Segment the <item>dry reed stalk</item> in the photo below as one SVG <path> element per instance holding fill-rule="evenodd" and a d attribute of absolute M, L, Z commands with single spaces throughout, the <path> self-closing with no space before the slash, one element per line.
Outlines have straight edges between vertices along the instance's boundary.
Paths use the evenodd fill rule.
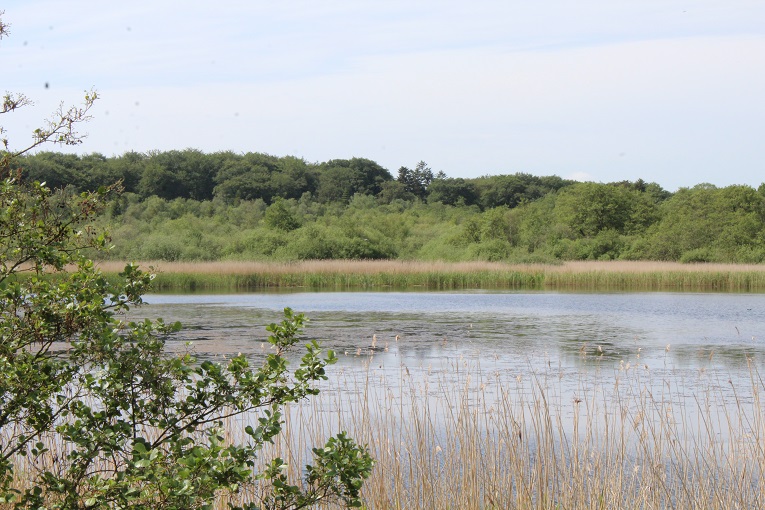
<path fill-rule="evenodd" d="M 711 263 L 686 264 L 675 262 L 651 261 L 568 261 L 559 266 L 545 266 L 545 271 L 561 273 L 578 273 L 597 272 L 634 274 L 649 273 L 663 273 L 682 272 L 689 273 L 700 272 L 704 273 L 715 272 L 754 272 L 765 273 L 765 266 L 753 264 L 733 264 Z"/>
<path fill-rule="evenodd" d="M 397 374 L 375 369 L 370 362 L 364 370 L 348 369 L 329 380 L 319 396 L 286 409 L 283 433 L 262 451 L 264 462 L 278 455 L 290 463 L 289 477 L 298 484 L 304 465 L 310 462 L 310 446 L 322 445 L 326 438 L 344 429 L 371 449 L 377 465 L 364 487 L 365 504 L 371 509 L 486 509 L 642 509 L 687 508 L 691 509 L 764 508 L 765 446 L 765 412 L 758 397 L 765 386 L 758 372 L 752 367 L 751 387 L 735 388 L 732 383 L 712 381 L 705 391 L 688 400 L 683 382 L 669 375 L 654 381 L 649 371 L 635 368 L 614 372 L 611 387 L 581 379 L 574 401 L 565 400 L 557 387 L 559 376 L 553 368 L 544 373 L 513 376 L 502 372 L 483 373 L 480 367 L 456 361 L 441 372 L 401 367 Z M 234 442 L 246 442 L 245 426 L 254 416 L 225 421 L 227 436 Z M 268 488 L 254 484 L 233 497 L 232 501 L 251 501 Z M 51 438 L 52 453 L 63 454 L 64 447 Z M 215 506 L 223 510 L 228 502 L 221 498 Z"/>
<path fill-rule="evenodd" d="M 291 415 L 291 433 L 306 429 L 311 437 L 322 437 L 344 428 L 370 447 L 378 463 L 364 490 L 368 508 L 577 508 L 689 508 L 704 509 L 761 507 L 763 500 L 762 476 L 765 459 L 762 444 L 763 411 L 758 400 L 721 405 L 722 391 L 714 388 L 691 405 L 678 405 L 680 389 L 673 380 L 649 381 L 636 371 L 616 377 L 613 388 L 581 387 L 581 398 L 574 402 L 564 402 L 544 374 L 523 382 L 508 379 L 502 374 L 487 376 L 479 372 L 441 374 L 435 378 L 421 374 L 422 379 L 402 373 L 396 385 L 370 368 L 365 378 L 342 378 L 318 401 Z M 330 409 L 334 418 L 330 425 L 320 417 Z M 762 381 L 752 380 L 757 395 Z"/>
<path fill-rule="evenodd" d="M 744 272 L 765 273 L 765 266 L 752 264 L 685 264 L 674 262 L 646 261 L 568 261 L 559 265 L 545 264 L 511 264 L 479 261 L 454 263 L 386 260 L 379 261 L 365 260 L 312 260 L 286 263 L 280 262 L 253 262 L 231 261 L 209 262 L 177 262 L 149 261 L 139 263 L 144 269 L 153 268 L 165 273 L 202 274 L 235 274 L 242 275 L 263 273 L 270 274 L 308 273 L 321 274 L 367 274 L 388 273 L 393 274 L 450 273 L 498 272 L 534 272 L 576 274 L 593 272 L 634 274 L 679 272 L 686 273 Z M 103 261 L 97 264 L 104 272 L 119 272 L 124 268 L 125 262 Z"/>
<path fill-rule="evenodd" d="M 364 260 L 311 260 L 295 262 L 252 262 L 232 261 L 210 262 L 166 262 L 158 261 L 141 262 L 140 266 L 145 269 L 152 267 L 163 273 L 202 274 L 235 274 L 239 275 L 258 274 L 290 274 L 299 273 L 322 274 L 376 274 L 380 273 L 399 274 L 417 274 L 435 272 L 449 272 L 468 273 L 486 271 L 492 272 L 511 271 L 538 271 L 545 267 L 557 267 L 527 264 L 516 265 L 488 262 L 463 262 L 455 263 L 384 260 L 380 261 Z M 104 272 L 119 272 L 124 268 L 125 262 L 103 261 L 97 264 Z"/>

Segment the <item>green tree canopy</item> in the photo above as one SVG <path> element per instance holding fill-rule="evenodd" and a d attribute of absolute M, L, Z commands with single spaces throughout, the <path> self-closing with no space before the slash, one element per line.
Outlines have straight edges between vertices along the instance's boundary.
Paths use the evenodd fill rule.
<path fill-rule="evenodd" d="M 340 159 L 335 159 L 319 165 L 318 172 L 317 198 L 323 202 L 348 202 L 355 193 L 375 196 L 380 193 L 385 182 L 392 180 L 391 174 L 385 169 L 373 161 L 362 158 L 353 158 L 348 160 Z"/>
<path fill-rule="evenodd" d="M 397 181 L 404 185 L 404 189 L 409 193 L 422 200 L 426 200 L 428 193 L 428 189 L 434 178 L 434 174 L 424 161 L 420 161 L 413 170 L 406 167 L 400 167 L 398 171 Z"/>
<path fill-rule="evenodd" d="M 735 259 L 754 262 L 762 261 L 765 251 L 765 197 L 749 186 L 738 185 L 722 188 L 706 185 L 701 185 L 691 188 L 682 188 L 661 205 L 661 219 L 648 232 L 648 240 L 644 249 L 647 257 L 666 260 L 679 260 L 687 253 L 690 261 L 719 261 Z"/>

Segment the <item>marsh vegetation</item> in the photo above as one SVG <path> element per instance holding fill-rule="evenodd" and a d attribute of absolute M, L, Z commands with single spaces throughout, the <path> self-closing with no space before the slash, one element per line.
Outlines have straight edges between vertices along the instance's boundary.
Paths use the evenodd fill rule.
<path fill-rule="evenodd" d="M 753 264 L 688 264 L 646 261 L 571 261 L 552 264 L 515 264 L 479 261 L 457 263 L 409 261 L 316 260 L 291 262 L 252 262 L 238 261 L 216 262 L 143 262 L 143 266 L 158 271 L 154 284 L 156 289 L 166 291 L 188 291 L 199 290 L 240 291 L 276 288 L 340 289 L 408 289 L 421 288 L 433 290 L 469 289 L 626 290 L 651 290 L 726 291 L 747 292 L 765 290 L 765 267 Z M 98 264 L 106 274 L 116 274 L 125 263 L 104 261 Z"/>
<path fill-rule="evenodd" d="M 121 181 L 125 192 L 112 202 L 100 224 L 113 233 L 115 247 L 108 256 L 118 260 L 206 261 L 229 260 L 286 261 L 328 259 L 385 259 L 458 262 L 479 260 L 521 263 L 546 263 L 570 260 L 641 260 L 695 262 L 762 263 L 765 259 L 765 186 L 732 185 L 722 188 L 702 183 L 672 192 L 642 180 L 605 183 L 583 182 L 519 173 L 467 179 L 449 177 L 420 164 L 413 168 L 401 167 L 396 174 L 365 158 L 335 159 L 320 163 L 256 153 L 238 154 L 227 152 L 207 154 L 191 149 L 184 151 L 133 153 L 108 158 L 98 154 L 79 156 L 44 152 L 17 159 L 23 178 L 78 192 Z"/>
<path fill-rule="evenodd" d="M 320 437 L 324 431 L 342 426 L 368 445 L 377 463 L 364 489 L 364 503 L 370 508 L 383 508 L 654 509 L 675 508 L 692 509 L 760 508 L 765 502 L 763 492 L 765 415 L 760 399 L 764 383 L 755 370 L 749 383 L 732 389 L 738 398 L 732 404 L 725 395 L 727 381 L 715 381 L 691 401 L 672 375 L 657 381 L 639 368 L 615 373 L 605 385 L 581 383 L 574 398 L 559 394 L 556 369 L 521 375 L 485 371 L 456 361 L 451 370 L 432 374 L 403 367 L 393 383 L 370 362 L 359 375 L 335 377 L 317 402 L 291 412 L 286 435 L 273 449 L 291 461 L 296 479 L 303 460 L 305 438 Z"/>
<path fill-rule="evenodd" d="M 5 138 L 0 156 L 0 338 L 0 508 L 103 509 L 291 509 L 308 507 L 589 509 L 596 508 L 760 508 L 765 506 L 765 410 L 762 406 L 762 294 L 727 294 L 714 300 L 691 294 L 641 294 L 644 314 L 621 309 L 624 295 L 502 294 L 498 305 L 488 293 L 465 295 L 378 294 L 378 309 L 358 309 L 337 303 L 350 298 L 356 308 L 369 296 L 345 295 L 184 296 L 174 314 L 154 313 L 178 297 L 154 294 L 146 308 L 142 297 L 154 279 L 155 289 L 374 289 L 691 290 L 762 291 L 765 287 L 761 266 L 730 266 L 765 262 L 765 187 L 699 185 L 672 193 L 647 182 L 582 183 L 521 173 L 465 179 L 434 173 L 423 161 L 394 175 L 373 161 L 360 158 L 313 163 L 287 156 L 180 151 L 81 156 L 30 151 L 47 142 L 77 146 L 83 139 L 77 131 L 99 94 L 89 91 L 82 107 L 61 108 L 18 150 Z M 274 303 L 284 299 L 306 303 L 331 350 L 321 354 L 315 336 L 299 336 L 305 318 L 284 306 L 284 321 L 274 324 Z M 113 269 L 112 260 L 158 260 L 158 278 L 130 264 Z M 5 93 L 2 115 L 32 104 L 24 94 Z M 292 348 L 304 340 L 308 345 L 301 358 Z M 0 39 L 8 31 L 0 18 Z"/>

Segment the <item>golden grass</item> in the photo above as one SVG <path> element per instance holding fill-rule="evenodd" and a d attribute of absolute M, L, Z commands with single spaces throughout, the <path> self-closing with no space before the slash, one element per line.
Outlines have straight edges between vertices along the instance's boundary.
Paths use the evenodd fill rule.
<path fill-rule="evenodd" d="M 418 287 L 430 289 L 511 288 L 586 290 L 678 290 L 765 291 L 765 266 L 736 264 L 683 264 L 671 262 L 622 261 L 588 261 L 566 262 L 559 265 L 541 264 L 513 264 L 485 262 L 447 263 L 443 262 L 330 260 L 285 263 L 265 262 L 145 262 L 140 265 L 145 268 L 153 267 L 159 273 L 155 283 L 158 290 L 189 290 L 210 289 L 249 290 L 296 287 L 337 289 L 356 288 L 370 289 L 387 287 L 400 288 Z M 118 273 L 125 264 L 114 262 L 102 262 L 98 265 L 107 273 Z"/>
<path fill-rule="evenodd" d="M 758 396 L 764 385 L 756 374 L 733 403 L 723 396 L 724 389 L 711 385 L 706 392 L 692 399 L 672 376 L 654 382 L 646 369 L 619 370 L 608 387 L 582 381 L 576 399 L 562 399 L 554 370 L 541 374 L 482 373 L 478 368 L 458 364 L 440 374 L 419 373 L 411 376 L 405 367 L 395 381 L 370 366 L 367 373 L 338 379 L 317 401 L 293 411 L 285 428 L 287 434 L 268 452 L 290 460 L 295 481 L 307 461 L 307 446 L 343 428 L 371 448 L 377 464 L 364 489 L 365 503 L 370 509 L 660 509 L 667 508 L 700 509 L 763 508 L 765 493 L 762 476 L 765 471 L 765 416 Z"/>
<path fill-rule="evenodd" d="M 714 263 L 684 264 L 676 262 L 646 261 L 568 261 L 559 266 L 545 266 L 546 271 L 554 273 L 577 273 L 596 272 L 619 273 L 647 273 L 698 272 L 760 272 L 765 273 L 765 265 L 747 264 L 728 264 Z"/>
<path fill-rule="evenodd" d="M 307 273 L 320 274 L 370 274 L 385 273 L 410 275 L 431 272 L 466 272 L 519 270 L 528 271 L 557 267 L 550 265 L 545 266 L 528 264 L 520 265 L 486 262 L 466 262 L 454 263 L 384 260 L 380 261 L 364 260 L 313 260 L 293 262 L 255 262 L 233 261 L 211 262 L 141 262 L 140 266 L 146 269 L 152 267 L 164 273 L 199 274 L 221 274 L 244 275 L 260 273 L 277 274 Z M 123 270 L 125 262 L 104 261 L 97 264 L 106 272 L 113 272 Z"/>
<path fill-rule="evenodd" d="M 375 274 L 380 273 L 403 274 L 416 274 L 434 272 L 499 272 L 508 271 L 531 272 L 543 272 L 547 274 L 576 274 L 593 272 L 642 274 L 646 273 L 699 272 L 765 272 L 765 265 L 747 264 L 721 264 L 717 263 L 685 264 L 674 262 L 646 261 L 567 261 L 558 265 L 548 264 L 514 264 L 480 261 L 451 263 L 447 262 L 400 261 L 392 260 L 373 261 L 369 260 L 313 260 L 283 263 L 279 262 L 256 262 L 234 261 L 206 262 L 174 262 L 154 261 L 140 262 L 139 265 L 145 269 L 152 267 L 163 273 L 198 274 L 224 274 L 243 275 L 259 273 L 279 274 L 302 273 L 329 274 Z M 126 262 L 102 261 L 97 264 L 104 272 L 120 272 L 124 267 Z"/>
<path fill-rule="evenodd" d="M 765 386 L 754 368 L 750 382 L 738 388 L 708 379 L 704 391 L 689 396 L 687 376 L 666 375 L 655 381 L 647 368 L 617 368 L 605 384 L 585 378 L 580 381 L 575 398 L 563 397 L 555 368 L 543 373 L 482 372 L 479 367 L 458 359 L 440 372 L 401 366 L 398 373 L 378 370 L 371 357 L 365 369 L 333 374 L 320 395 L 303 404 L 288 408 L 282 434 L 262 451 L 263 462 L 278 456 L 288 461 L 292 483 L 299 483 L 303 466 L 310 461 L 310 447 L 322 445 L 327 438 L 344 429 L 370 449 L 377 463 L 362 492 L 368 509 L 587 509 L 744 509 L 765 507 L 765 411 L 759 397 Z M 246 442 L 244 427 L 256 418 L 252 416 L 226 421 L 226 433 L 232 442 Z M 253 501 L 268 488 L 260 484 L 244 487 L 231 503 Z M 220 498 L 215 508 L 225 509 L 229 499 Z M 54 440 L 50 451 L 61 453 Z"/>

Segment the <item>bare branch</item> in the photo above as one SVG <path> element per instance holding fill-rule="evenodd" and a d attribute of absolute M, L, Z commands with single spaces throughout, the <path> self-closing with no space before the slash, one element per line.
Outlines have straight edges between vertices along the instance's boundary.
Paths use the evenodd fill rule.
<path fill-rule="evenodd" d="M 5 95 L 3 96 L 3 100 L 2 105 L 0 108 L 0 114 L 11 112 L 21 107 L 33 104 L 33 103 L 28 97 L 23 94 L 14 94 L 6 91 Z"/>
<path fill-rule="evenodd" d="M 73 106 L 65 111 L 63 102 L 52 117 L 44 122 L 47 126 L 33 130 L 33 142 L 28 146 L 11 154 L 12 159 L 27 152 L 42 144 L 49 142 L 62 145 L 79 145 L 87 135 L 76 131 L 77 124 L 89 121 L 92 117 L 89 112 L 98 97 L 97 91 L 91 90 L 85 92 L 85 99 L 82 106 Z M 3 142 L 7 149 L 7 142 L 3 139 Z"/>

